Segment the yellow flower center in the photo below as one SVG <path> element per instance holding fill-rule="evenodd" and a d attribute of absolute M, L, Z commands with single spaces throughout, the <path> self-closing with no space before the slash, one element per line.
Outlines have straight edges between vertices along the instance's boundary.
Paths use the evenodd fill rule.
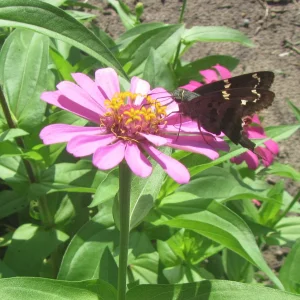
<path fill-rule="evenodd" d="M 137 133 L 156 134 L 159 132 L 159 126 L 165 124 L 166 111 L 166 107 L 156 100 L 144 95 L 127 92 L 122 92 L 120 93 L 115 93 L 113 97 L 104 101 L 107 111 L 104 116 L 101 116 L 100 121 L 100 126 L 104 126 L 110 132 L 114 134 L 119 138 L 127 140 L 134 140 L 136 141 L 141 138 Z M 142 104 L 135 104 L 137 97 L 142 97 L 142 101 L 138 101 Z"/>

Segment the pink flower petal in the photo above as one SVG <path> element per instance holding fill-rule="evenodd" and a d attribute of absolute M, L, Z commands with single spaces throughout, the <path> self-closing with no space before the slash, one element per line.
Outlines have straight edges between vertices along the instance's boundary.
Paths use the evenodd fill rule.
<path fill-rule="evenodd" d="M 127 143 L 125 153 L 125 159 L 133 173 L 138 176 L 143 177 L 147 177 L 151 174 L 152 170 L 152 166 L 148 159 L 145 156 L 140 150 L 136 144 L 132 143 Z"/>
<path fill-rule="evenodd" d="M 205 136 L 206 141 L 200 134 L 196 136 L 181 136 L 169 138 L 169 142 L 167 146 L 174 148 L 183 150 L 204 155 L 213 160 L 220 156 L 216 150 L 220 150 L 229 151 L 229 146 L 222 140 L 217 141 L 211 136 Z"/>
<path fill-rule="evenodd" d="M 267 167 L 271 165 L 274 159 L 272 152 L 267 149 L 263 147 L 256 147 L 255 149 L 255 153 L 256 153 L 260 156 L 265 167 Z"/>
<path fill-rule="evenodd" d="M 107 170 L 116 167 L 124 158 L 126 144 L 122 141 L 118 141 L 118 142 L 111 145 L 101 147 L 97 149 L 93 156 L 93 164 L 97 167 L 102 170 Z"/>
<path fill-rule="evenodd" d="M 208 69 L 206 70 L 200 71 L 200 73 L 204 78 L 204 80 L 206 84 L 216 81 L 220 80 L 219 79 L 217 74 L 216 71 Z"/>
<path fill-rule="evenodd" d="M 257 124 L 261 124 L 260 120 L 257 114 L 254 114 L 251 119 L 252 119 L 252 122 Z"/>
<path fill-rule="evenodd" d="M 101 107 L 95 100 L 91 98 L 87 92 L 77 85 L 75 83 L 66 81 L 61 81 L 57 86 L 58 90 L 66 97 L 76 103 L 84 107 L 101 115 L 104 110 L 104 107 Z"/>
<path fill-rule="evenodd" d="M 76 82 L 82 89 L 86 91 L 99 107 L 100 111 L 101 109 L 101 114 L 105 114 L 106 110 L 104 103 L 105 98 L 104 98 L 102 94 L 99 90 L 96 84 L 91 78 L 86 75 L 82 73 L 73 73 L 72 76 Z"/>
<path fill-rule="evenodd" d="M 104 68 L 97 70 L 95 73 L 95 81 L 98 86 L 99 89 L 105 99 L 111 99 L 115 93 L 119 93 L 120 91 L 119 81 L 118 76 L 114 69 L 110 68 Z"/>
<path fill-rule="evenodd" d="M 201 83 L 196 81 L 191 80 L 188 84 L 185 85 L 180 87 L 180 88 L 185 89 L 189 91 L 193 91 L 204 84 Z"/>
<path fill-rule="evenodd" d="M 92 154 L 100 147 L 106 146 L 110 144 L 116 140 L 117 139 L 115 135 L 111 134 L 106 134 L 108 135 L 97 135 L 93 136 L 81 135 L 75 137 L 71 139 L 67 145 L 67 146 L 66 150 L 70 153 L 74 155 L 76 157 L 80 157 L 87 156 Z"/>
<path fill-rule="evenodd" d="M 275 155 L 277 155 L 279 152 L 279 145 L 274 141 L 270 139 L 271 140 L 268 140 L 265 142 L 264 143 L 267 148 Z"/>
<path fill-rule="evenodd" d="M 136 94 L 140 94 L 144 96 L 137 96 L 134 101 L 134 104 L 137 105 L 141 105 L 146 96 L 149 92 L 150 90 L 150 86 L 149 82 L 148 82 L 135 76 L 131 78 L 130 88 L 130 92 Z"/>
<path fill-rule="evenodd" d="M 264 132 L 263 128 L 260 126 L 248 126 L 250 127 L 246 127 L 246 130 L 248 138 L 253 139 L 263 139 L 267 137 Z"/>
<path fill-rule="evenodd" d="M 81 104 L 76 103 L 63 95 L 62 95 L 60 91 L 55 91 L 51 92 L 46 92 L 42 93 L 41 98 L 43 100 L 48 103 L 56 106 L 60 108 L 71 112 L 77 115 L 93 122 L 97 124 L 99 123 L 99 114 L 85 107 Z"/>
<path fill-rule="evenodd" d="M 153 144 L 158 147 L 161 146 L 162 146 L 168 143 L 168 140 L 166 138 L 156 135 L 141 133 L 138 134 L 143 137 Z"/>
<path fill-rule="evenodd" d="M 87 127 L 77 126 L 65 124 L 55 124 L 44 127 L 40 133 L 40 137 L 43 141 L 43 143 L 47 145 L 52 144 L 66 142 L 70 141 L 73 138 L 79 135 L 99 135 L 104 133 L 106 129 L 101 129 L 98 127 Z"/>
<path fill-rule="evenodd" d="M 256 155 L 251 151 L 249 151 L 242 153 L 242 154 L 231 159 L 231 162 L 238 164 L 242 163 L 244 161 L 246 162 L 249 168 L 254 170 L 257 169 L 258 165 L 259 165 L 259 161 Z"/>
<path fill-rule="evenodd" d="M 230 71 L 226 68 L 218 64 L 217 65 L 213 67 L 213 68 L 217 70 L 220 75 L 220 76 L 222 79 L 226 79 L 231 77 L 231 75 Z"/>
<path fill-rule="evenodd" d="M 190 181 L 190 175 L 186 167 L 176 160 L 171 157 L 166 155 L 150 145 L 145 143 L 140 144 L 148 153 L 165 171 L 170 177 L 180 184 L 184 184 Z"/>

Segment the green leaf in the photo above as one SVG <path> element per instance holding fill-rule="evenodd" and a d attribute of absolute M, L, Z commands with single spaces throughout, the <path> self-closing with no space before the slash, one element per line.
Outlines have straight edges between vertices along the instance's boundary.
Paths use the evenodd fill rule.
<path fill-rule="evenodd" d="M 49 38 L 31 31 L 17 29 L 6 40 L 1 50 L 0 57 L 0 81 L 3 86 L 3 91 L 11 113 L 17 126 L 27 131 L 32 130 L 42 122 L 46 106 L 45 102 L 40 100 L 40 95 L 42 91 L 46 90 L 47 86 L 47 72 L 49 52 Z M 0 16 L 1 14 L 1 1 L 0 8 Z"/>
<path fill-rule="evenodd" d="M 108 283 L 100 280 L 96 280 L 81 282 L 71 282 L 40 278 L 6 278 L 0 280 L 0 298 L 3 300 L 15 300 L 19 299 L 26 300 L 39 300 L 43 299 L 52 300 L 63 299 L 68 300 L 117 300 L 117 291 Z"/>
<path fill-rule="evenodd" d="M 150 177 L 146 179 L 136 176 L 133 177 L 131 188 L 132 189 L 130 201 L 130 229 L 136 227 L 146 216 L 152 208 L 155 201 L 159 193 L 161 186 L 166 175 L 164 171 L 159 164 L 153 164 L 153 171 Z M 166 148 L 162 151 L 167 155 L 171 154 L 171 148 Z"/>
<path fill-rule="evenodd" d="M 296 181 L 300 181 L 300 173 L 291 166 L 290 165 L 282 164 L 277 162 L 268 167 L 267 172 L 267 174 L 280 176 L 290 178 Z"/>
<path fill-rule="evenodd" d="M 16 277 L 16 273 L 12 270 L 1 260 L 0 261 L 0 278 Z"/>
<path fill-rule="evenodd" d="M 91 32 L 80 23 L 62 10 L 43 2 L 36 0 L 2 0 L 0 3 L 0 26 L 21 27 L 34 30 L 50 37 L 62 40 L 76 47 L 97 59 L 107 65 L 112 67 L 118 71 L 120 75 L 128 78 L 126 74 L 117 60 L 102 42 Z"/>
<path fill-rule="evenodd" d="M 47 193 L 55 192 L 60 191 L 75 192 L 79 192 L 94 193 L 98 185 L 105 177 L 106 173 L 100 171 L 94 167 L 90 161 L 85 160 L 81 160 L 76 163 L 63 163 L 57 164 L 45 170 L 40 176 L 39 183 L 35 183 L 31 185 L 30 190 L 33 195 L 43 195 Z"/>
<path fill-rule="evenodd" d="M 185 29 L 182 38 L 184 43 L 188 44 L 196 42 L 237 42 L 245 46 L 251 47 L 253 46 L 253 42 L 241 32 L 237 30 L 226 27 L 220 26 L 194 26 L 189 29 Z"/>
<path fill-rule="evenodd" d="M 270 233 L 266 238 L 266 242 L 270 245 L 279 245 L 281 246 L 286 245 L 290 247 L 292 247 L 292 246 L 296 240 L 300 238 L 300 218 L 298 217 L 293 217 L 289 216 L 288 218 L 284 218 L 277 223 L 274 228 L 275 232 Z"/>
<path fill-rule="evenodd" d="M 94 207 L 100 204 L 114 199 L 119 189 L 119 183 L 118 172 L 119 172 L 118 168 L 116 168 L 109 172 L 99 185 L 97 189 L 93 199 L 89 207 Z"/>
<path fill-rule="evenodd" d="M 65 59 L 64 58 L 59 52 L 52 48 L 50 48 L 50 54 L 51 58 L 55 65 L 57 70 L 61 76 L 63 80 L 73 81 L 72 75 L 70 74 L 75 72 L 75 68 Z"/>
<path fill-rule="evenodd" d="M 125 3 L 121 1 L 113 0 L 107 0 L 109 4 L 113 6 L 117 12 L 124 26 L 127 30 L 133 28 L 136 21 L 136 17 L 132 14 L 131 14 L 129 9 Z"/>
<path fill-rule="evenodd" d="M 126 299 L 129 300 L 150 300 L 154 299 L 159 300 L 207 300 L 239 300 L 243 299 L 252 300 L 264 300 L 268 299 L 277 300 L 299 300 L 299 296 L 285 292 L 257 285 L 244 284 L 230 281 L 216 280 L 206 280 L 200 282 L 183 284 L 167 285 L 142 285 L 135 287 L 128 291 Z"/>
<path fill-rule="evenodd" d="M 153 48 L 151 48 L 147 61 L 146 61 L 143 75 L 143 79 L 144 79 L 150 83 L 150 86 L 155 87 L 159 86 L 164 88 L 167 90 L 174 90 L 176 86 L 175 80 L 175 76 L 173 72 L 170 67 Z"/>
<path fill-rule="evenodd" d="M 0 144 L 0 158 L 3 158 L 11 156 L 19 156 L 23 154 L 23 151 L 17 146 L 15 142 L 13 142 L 6 140 L 8 141 L 2 142 Z"/>
<path fill-rule="evenodd" d="M 278 279 L 268 266 L 265 261 L 257 245 L 254 237 L 251 231 L 245 222 L 237 215 L 223 205 L 211 200 L 200 199 L 187 193 L 176 193 L 163 199 L 158 209 L 163 213 L 173 218 L 165 222 L 165 225 L 178 228 L 184 228 L 192 230 L 224 246 L 237 253 L 259 268 L 268 275 L 271 280 L 282 290 L 282 285 Z"/>
<path fill-rule="evenodd" d="M 1 219 L 12 214 L 25 208 L 28 204 L 28 200 L 26 196 L 24 194 L 20 195 L 13 191 L 7 190 L 3 190 L 5 191 L 0 191 L 0 219 Z"/>
<path fill-rule="evenodd" d="M 0 169 L 1 179 L 3 180 L 16 191 L 23 195 L 27 193 L 29 186 L 29 181 L 23 162 L 22 162 L 20 157 L 14 156 L 15 157 L 10 157 L 0 158 Z"/>
<path fill-rule="evenodd" d="M 230 70 L 235 69 L 239 62 L 239 60 L 235 58 L 230 56 L 220 55 L 211 55 L 213 56 L 208 56 L 194 61 L 190 63 L 176 69 L 176 74 L 179 81 L 179 85 L 187 84 L 190 80 L 203 81 L 203 76 L 198 71 L 209 69 L 218 64 L 223 66 Z"/>
<path fill-rule="evenodd" d="M 32 224 L 23 224 L 14 232 L 11 244 L 9 245 L 5 254 L 4 261 L 7 265 L 19 275 L 24 276 L 38 276 L 44 260 L 46 258 L 56 249 L 58 245 L 66 241 L 70 237 L 61 231 L 54 229 L 47 230 Z"/>
<path fill-rule="evenodd" d="M 286 290 L 292 292 L 299 294 L 300 294 L 300 286 L 299 267 L 298 262 L 300 265 L 300 239 L 298 239 L 292 248 L 290 252 L 286 258 L 284 263 L 282 267 L 281 266 L 280 274 L 279 276 Z"/>
<path fill-rule="evenodd" d="M 101 276 L 108 277 L 107 271 L 107 263 L 103 259 L 107 254 L 106 249 L 112 250 L 114 244 L 116 244 L 118 240 L 118 231 L 113 227 L 113 223 L 111 211 L 111 206 L 102 206 L 98 214 L 95 216 L 80 229 L 73 238 L 68 247 L 63 258 L 57 279 L 74 281 L 78 280 L 97 279 Z M 104 264 L 100 264 L 101 261 Z"/>
<path fill-rule="evenodd" d="M 222 254 L 223 263 L 226 274 L 229 280 L 247 283 L 251 283 L 253 282 L 254 272 L 253 266 L 246 260 L 234 252 L 227 249 L 224 249 L 223 253 Z"/>
<path fill-rule="evenodd" d="M 120 49 L 123 49 L 134 39 L 140 35 L 144 33 L 152 30 L 158 28 L 166 26 L 164 23 L 142 23 L 144 24 L 140 24 L 126 31 L 120 36 L 116 39 L 116 43 Z"/>
<path fill-rule="evenodd" d="M 292 101 L 288 101 L 288 103 L 294 114 L 298 121 L 300 122 L 300 110 Z"/>
<path fill-rule="evenodd" d="M 13 128 L 15 129 L 9 129 L 5 131 L 0 134 L 0 142 L 2 142 L 8 140 L 13 140 L 14 138 L 24 136 L 29 134 L 29 133 L 23 130 L 18 128 Z"/>
<path fill-rule="evenodd" d="M 270 138 L 271 138 L 277 142 L 288 138 L 292 135 L 298 130 L 300 129 L 300 125 L 297 124 L 293 125 L 286 125 L 274 126 L 266 127 L 265 129 L 266 135 Z"/>
<path fill-rule="evenodd" d="M 268 201 L 273 201 L 273 198 L 268 196 L 266 191 L 262 189 L 257 189 L 253 188 L 240 179 L 237 172 L 233 168 L 229 170 L 219 167 L 212 167 L 192 177 L 189 183 L 181 186 L 175 191 L 180 192 L 185 192 L 196 195 L 201 199 L 219 199 L 223 200 L 226 199 L 230 200 L 241 199 L 250 199 L 257 198 Z"/>
<path fill-rule="evenodd" d="M 183 25 L 170 25 L 155 29 L 146 32 L 140 35 L 136 38 L 120 53 L 119 57 L 122 61 L 126 62 L 131 61 L 129 72 L 132 75 L 139 75 L 143 73 L 144 67 L 149 55 L 151 48 L 155 49 L 163 60 L 166 62 L 172 61 L 171 60 L 176 51 L 176 47 L 180 41 L 183 29 Z"/>

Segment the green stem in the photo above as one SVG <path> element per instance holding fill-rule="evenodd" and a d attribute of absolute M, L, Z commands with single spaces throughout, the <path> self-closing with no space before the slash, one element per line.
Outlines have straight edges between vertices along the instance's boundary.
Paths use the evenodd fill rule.
<path fill-rule="evenodd" d="M 46 227 L 51 227 L 53 224 L 53 218 L 48 207 L 47 201 L 46 198 L 40 198 L 38 199 L 39 209 L 41 217 L 41 219 L 43 223 Z M 15 129 L 17 127 L 12 117 L 7 103 L 5 97 L 1 88 L 0 89 L 0 104 L 2 109 L 9 128 Z M 29 160 L 23 159 L 22 160 L 23 162 L 29 179 L 30 183 L 34 183 L 37 181 L 36 180 L 32 166 Z M 23 140 L 20 136 L 15 138 L 16 143 L 20 148 L 25 149 L 25 145 Z"/>
<path fill-rule="evenodd" d="M 283 212 L 280 216 L 276 221 L 274 225 L 276 225 L 282 218 L 286 216 L 286 215 L 291 209 L 294 205 L 300 198 L 300 191 L 299 191 L 290 203 Z"/>
<path fill-rule="evenodd" d="M 131 172 L 129 168 L 124 162 L 119 165 L 119 194 L 120 228 L 120 247 L 119 260 L 118 283 L 118 300 L 126 300 L 126 291 L 127 283 L 126 285 L 127 265 L 128 256 L 129 236 L 130 208 L 130 200 L 131 178 Z"/>
<path fill-rule="evenodd" d="M 178 59 L 180 54 L 181 42 L 182 41 L 180 41 L 177 47 L 176 54 L 175 52 L 175 57 L 173 63 L 173 70 L 175 70 L 177 66 Z"/>
<path fill-rule="evenodd" d="M 184 14 L 186 6 L 186 4 L 187 0 L 184 0 L 183 3 L 182 7 L 181 8 L 181 12 L 179 20 L 179 23 L 182 23 L 183 21 Z"/>

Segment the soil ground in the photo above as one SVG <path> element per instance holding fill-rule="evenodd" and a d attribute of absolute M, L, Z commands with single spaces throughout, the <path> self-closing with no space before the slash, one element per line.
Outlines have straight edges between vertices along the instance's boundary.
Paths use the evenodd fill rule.
<path fill-rule="evenodd" d="M 230 55 L 239 59 L 240 63 L 234 71 L 233 75 L 264 70 L 273 71 L 276 75 L 272 89 L 277 96 L 273 106 L 261 114 L 264 118 L 264 126 L 296 123 L 296 119 L 285 100 L 291 100 L 300 108 L 300 1 L 276 0 L 271 1 L 257 0 L 188 0 L 185 12 L 184 19 L 187 28 L 197 25 L 218 26 L 226 26 L 239 30 L 252 39 L 256 46 L 255 48 L 248 48 L 235 43 L 196 43 L 185 55 L 184 60 L 192 61 L 208 55 L 221 54 Z M 162 22 L 170 24 L 177 23 L 179 18 L 182 1 L 178 0 L 144 0 L 144 13 L 141 19 L 143 23 L 156 22 Z M 122 34 L 125 30 L 117 14 L 105 1 L 93 0 L 84 1 L 102 8 L 102 12 L 92 11 L 99 16 L 94 22 L 114 38 Z M 290 138 L 280 143 L 280 153 L 278 159 L 281 163 L 288 163 L 298 170 L 300 169 L 300 133 L 299 131 Z M 296 194 L 300 184 L 287 180 L 286 184 L 290 194 Z M 126 4 L 133 9 L 137 1 L 124 0 Z M 293 44 L 294 50 L 286 46 L 286 40 Z"/>
<path fill-rule="evenodd" d="M 297 123 L 296 119 L 287 104 L 286 100 L 290 100 L 300 108 L 300 2 L 296 0 L 288 1 L 275 0 L 271 1 L 257 0 L 188 0 L 184 18 L 185 24 L 189 28 L 195 25 L 222 26 L 227 26 L 241 31 L 254 41 L 256 48 L 248 48 L 235 43 L 199 43 L 193 46 L 185 55 L 185 60 L 192 61 L 208 55 L 220 54 L 234 56 L 240 60 L 239 66 L 234 70 L 233 75 L 264 70 L 273 71 L 276 75 L 272 89 L 277 96 L 272 107 L 262 113 L 264 117 L 264 125 L 276 125 Z M 144 13 L 141 18 L 142 22 L 164 22 L 169 24 L 178 23 L 182 1 L 174 0 L 144 0 Z M 117 38 L 125 30 L 116 12 L 103 1 L 95 0 L 89 0 L 84 1 L 102 8 L 102 12 L 91 11 L 99 16 L 94 22 L 114 38 Z M 288 163 L 298 170 L 300 169 L 300 133 L 298 132 L 288 139 L 280 143 L 280 153 L 278 159 L 281 163 Z M 277 272 L 280 267 L 284 257 L 287 253 L 288 249 L 273 246 L 264 251 L 264 255 L 269 265 Z M 288 191 L 292 194 L 296 194 L 300 184 L 286 180 Z M 133 9 L 137 1 L 123 1 Z M 286 46 L 286 40 L 293 44 L 294 50 Z"/>

